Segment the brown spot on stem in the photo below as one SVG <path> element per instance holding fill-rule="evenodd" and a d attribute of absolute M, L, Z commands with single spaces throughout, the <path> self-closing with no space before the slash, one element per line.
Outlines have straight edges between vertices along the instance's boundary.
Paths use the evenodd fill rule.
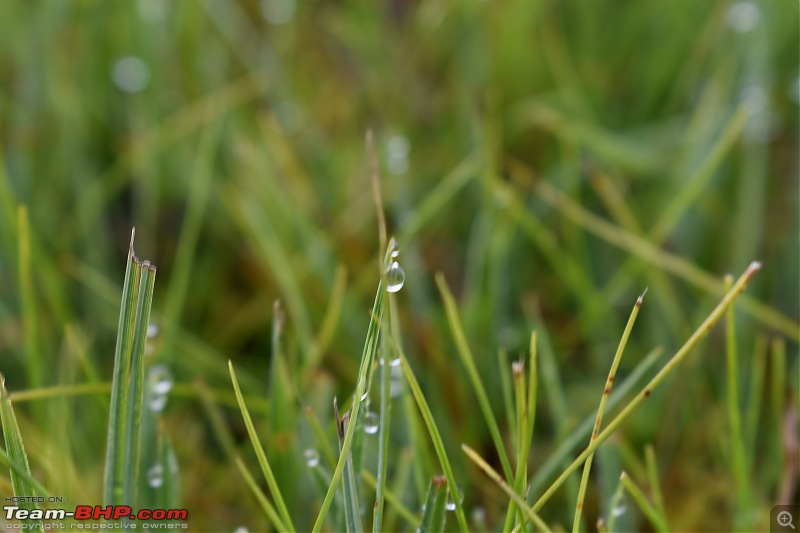
<path fill-rule="evenodd" d="M 647 388 L 644 392 L 644 396 L 647 397 L 651 394 L 651 391 L 648 389 Z"/>
<path fill-rule="evenodd" d="M 610 388 L 608 387 L 607 386 L 604 390 L 603 394 L 606 395 L 608 395 L 610 392 Z"/>

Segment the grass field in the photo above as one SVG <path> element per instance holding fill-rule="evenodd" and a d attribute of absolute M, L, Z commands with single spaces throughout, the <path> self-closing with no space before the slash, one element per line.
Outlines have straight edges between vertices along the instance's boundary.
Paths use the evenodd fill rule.
<path fill-rule="evenodd" d="M 0 496 L 51 495 L 79 505 L 185 508 L 192 531 L 447 530 L 768 531 L 771 506 L 798 502 L 799 213 L 800 14 L 797 1 L 549 1 L 513 0 L 261 1 L 0 1 L 0 356 L 3 444 Z M 134 225 L 136 257 L 127 260 Z"/>

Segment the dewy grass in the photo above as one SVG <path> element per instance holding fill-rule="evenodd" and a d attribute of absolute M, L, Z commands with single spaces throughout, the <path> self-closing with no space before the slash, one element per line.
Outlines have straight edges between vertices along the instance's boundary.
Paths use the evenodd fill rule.
<path fill-rule="evenodd" d="M 144 355 L 156 270 L 148 261 L 141 261 L 134 255 L 134 246 L 135 229 L 131 236 L 119 320 L 112 387 L 105 474 L 104 499 L 106 504 L 135 505 L 137 487 L 139 480 L 140 437 L 144 383 Z"/>
<path fill-rule="evenodd" d="M 10 473 L 11 483 L 15 496 L 23 498 L 20 502 L 20 508 L 31 510 L 37 508 L 35 501 L 26 499 L 37 495 L 31 477 L 31 471 L 22 438 L 11 401 L 5 386 L 5 377 L 0 373 L 0 421 L 2 425 L 7 457 L 9 465 L 13 465 Z"/>
<path fill-rule="evenodd" d="M 536 501 L 532 507 L 533 511 L 539 511 L 549 499 L 571 474 L 581 465 L 652 392 L 652 390 L 674 370 L 716 323 L 735 300 L 744 290 L 752 277 L 761 267 L 760 263 L 753 261 L 717 306 L 673 357 L 645 387 L 627 405 L 608 425 L 596 438 L 562 473 Z"/>
<path fill-rule="evenodd" d="M 590 441 L 590 446 L 598 436 L 606 406 L 616 375 L 617 369 L 632 329 L 637 317 L 642 304 L 643 294 L 637 300 L 632 311 L 612 363 L 601 398 Z M 573 524 L 573 532 L 578 531 L 581 526 L 581 518 L 588 481 L 594 455 L 593 453 L 588 456 L 584 466 L 575 512 Z"/>
<path fill-rule="evenodd" d="M 506 479 L 513 479 L 514 475 L 500 433 L 486 390 L 482 382 L 464 333 L 459 316 L 455 300 L 442 274 L 437 272 L 436 282 L 443 299 L 448 320 L 455 342 L 458 353 L 467 371 L 474 391 L 477 396 L 480 407 L 495 445 Z"/>

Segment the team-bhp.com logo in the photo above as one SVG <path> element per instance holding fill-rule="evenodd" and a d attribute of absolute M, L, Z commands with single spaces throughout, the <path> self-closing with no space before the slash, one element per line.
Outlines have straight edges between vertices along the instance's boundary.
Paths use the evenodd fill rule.
<path fill-rule="evenodd" d="M 112 528 L 137 529 L 188 529 L 188 511 L 184 509 L 141 509 L 134 511 L 130 506 L 120 505 L 99 506 L 77 505 L 74 510 L 58 509 L 24 509 L 16 505 L 4 505 L 5 528 L 25 530 L 40 528 L 44 530 L 59 529 L 108 529 Z M 118 521 L 114 525 L 101 521 Z M 68 519 L 72 519 L 70 523 L 63 523 Z M 11 520 L 20 521 L 15 523 Z"/>

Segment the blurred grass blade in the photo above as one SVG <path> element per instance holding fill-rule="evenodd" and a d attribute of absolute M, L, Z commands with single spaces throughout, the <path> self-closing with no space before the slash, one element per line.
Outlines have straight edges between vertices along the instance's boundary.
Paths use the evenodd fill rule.
<path fill-rule="evenodd" d="M 144 383 L 143 358 L 155 279 L 156 269 L 147 261 L 142 262 L 135 256 L 133 247 L 135 234 L 133 229 L 131 236 L 120 310 L 115 355 L 108 429 L 108 443 L 105 468 L 104 501 L 108 505 L 118 504 L 134 505 L 135 491 L 138 480 L 139 443 Z"/>
<path fill-rule="evenodd" d="M 462 449 L 469 458 L 507 494 L 525 514 L 528 519 L 540 530 L 549 532 L 551 530 L 535 512 L 527 506 L 525 499 L 516 493 L 488 463 L 466 444 L 462 444 Z"/>
<path fill-rule="evenodd" d="M 237 467 L 244 478 L 246 483 L 257 500 L 262 509 L 277 531 L 288 531 L 286 525 L 282 522 L 275 509 L 263 493 L 254 479 L 249 472 L 240 458 L 236 457 L 235 462 Z"/>
<path fill-rule="evenodd" d="M 440 532 L 444 531 L 448 493 L 446 486 L 446 480 L 444 476 L 434 476 L 430 483 L 426 500 L 424 512 L 419 527 L 416 529 L 421 533 L 436 532 Z"/>
<path fill-rule="evenodd" d="M 666 533 L 669 529 L 664 519 L 657 510 L 647 499 L 641 490 L 630 478 L 624 471 L 619 478 L 621 483 L 632 497 L 641 511 L 650 521 L 657 531 Z"/>
<path fill-rule="evenodd" d="M 633 326 L 635 322 L 642 304 L 644 293 L 637 300 L 632 311 L 613 360 L 601 398 L 595 422 L 590 440 L 590 445 L 593 443 L 599 433 L 608 398 L 614 383 L 618 366 L 625 348 Z M 576 505 L 573 526 L 573 532 L 579 531 L 581 524 L 581 516 L 590 473 L 594 455 L 594 452 L 588 455 L 585 463 L 580 485 L 578 499 Z"/>
<path fill-rule="evenodd" d="M 666 510 L 659 480 L 655 452 L 652 444 L 648 444 L 645 449 L 646 467 L 650 489 L 654 502 L 656 508 L 666 523 Z"/>
<path fill-rule="evenodd" d="M 594 419 L 591 415 L 586 417 L 583 421 L 555 451 L 545 461 L 538 469 L 531 482 L 528 492 L 533 493 L 537 492 L 548 477 L 552 475 L 563 461 L 572 454 L 575 449 L 589 436 L 593 427 Z M 627 378 L 612 394 L 607 405 L 607 409 L 613 409 L 655 364 L 664 351 L 659 347 L 650 351 L 637 365 Z"/>
<path fill-rule="evenodd" d="M 360 509 L 356 486 L 355 473 L 353 465 L 352 453 L 347 453 L 344 470 L 342 477 L 345 521 L 348 533 L 353 533 L 362 531 L 360 519 Z M 336 401 L 334 398 L 334 410 L 340 447 L 340 452 L 344 456 L 343 447 L 346 432 L 349 425 L 350 412 L 346 412 L 340 420 Z"/>
<path fill-rule="evenodd" d="M 731 289 L 686 342 L 656 375 L 625 407 L 596 438 L 562 473 L 539 498 L 531 508 L 535 511 L 539 511 L 554 493 L 564 482 L 617 428 L 645 399 L 649 397 L 653 389 L 661 383 L 686 357 L 705 336 L 708 332 L 720 319 L 729 307 L 744 290 L 755 273 L 761 268 L 761 263 L 753 262 L 739 278 Z"/>
<path fill-rule="evenodd" d="M 420 521 L 420 517 L 407 508 L 399 498 L 391 491 L 385 488 L 385 499 L 388 503 L 390 508 L 394 509 L 400 517 L 407 521 L 409 525 L 421 522 Z M 372 489 L 377 490 L 377 480 L 368 470 L 362 470 L 361 475 L 362 478 Z M 388 528 L 384 530 L 392 530 Z"/>
<path fill-rule="evenodd" d="M 443 471 L 444 471 L 450 493 L 454 495 L 453 499 L 459 530 L 463 532 L 469 531 L 466 518 L 453 473 L 441 436 L 427 402 L 408 362 L 400 347 L 394 341 L 394 345 L 400 358 L 401 364 L 411 391 L 427 428 Z"/>
<path fill-rule="evenodd" d="M 386 335 L 387 327 L 391 322 L 384 318 L 384 331 L 381 335 L 380 368 L 380 412 L 378 442 L 378 465 L 375 510 L 373 516 L 373 532 L 378 533 L 383 530 L 383 515 L 387 470 L 389 460 L 388 455 L 391 414 L 391 366 L 392 358 L 387 350 Z"/>
<path fill-rule="evenodd" d="M 295 529 L 273 473 L 258 437 L 250 415 L 241 392 L 234 368 L 232 362 L 229 361 L 229 370 L 237 401 L 247 429 L 248 434 L 257 457 L 263 474 L 275 501 L 276 506 L 281 520 L 288 528 L 281 528 L 282 531 L 295 531 Z"/>
<path fill-rule="evenodd" d="M 463 330 L 458 313 L 457 304 L 442 274 L 436 273 L 436 282 L 443 299 L 449 323 L 458 352 L 470 378 L 471 383 L 478 400 L 480 407 L 487 424 L 498 454 L 506 479 L 510 480 L 514 478 L 509 459 L 485 388 L 481 380 Z"/>
<path fill-rule="evenodd" d="M 2 425 L 6 451 L 9 461 L 17 468 L 11 468 L 10 475 L 14 496 L 21 498 L 18 505 L 23 509 L 37 509 L 35 502 L 26 499 L 37 495 L 32 482 L 29 463 L 11 401 L 5 385 L 5 377 L 0 373 L 0 421 Z"/>

